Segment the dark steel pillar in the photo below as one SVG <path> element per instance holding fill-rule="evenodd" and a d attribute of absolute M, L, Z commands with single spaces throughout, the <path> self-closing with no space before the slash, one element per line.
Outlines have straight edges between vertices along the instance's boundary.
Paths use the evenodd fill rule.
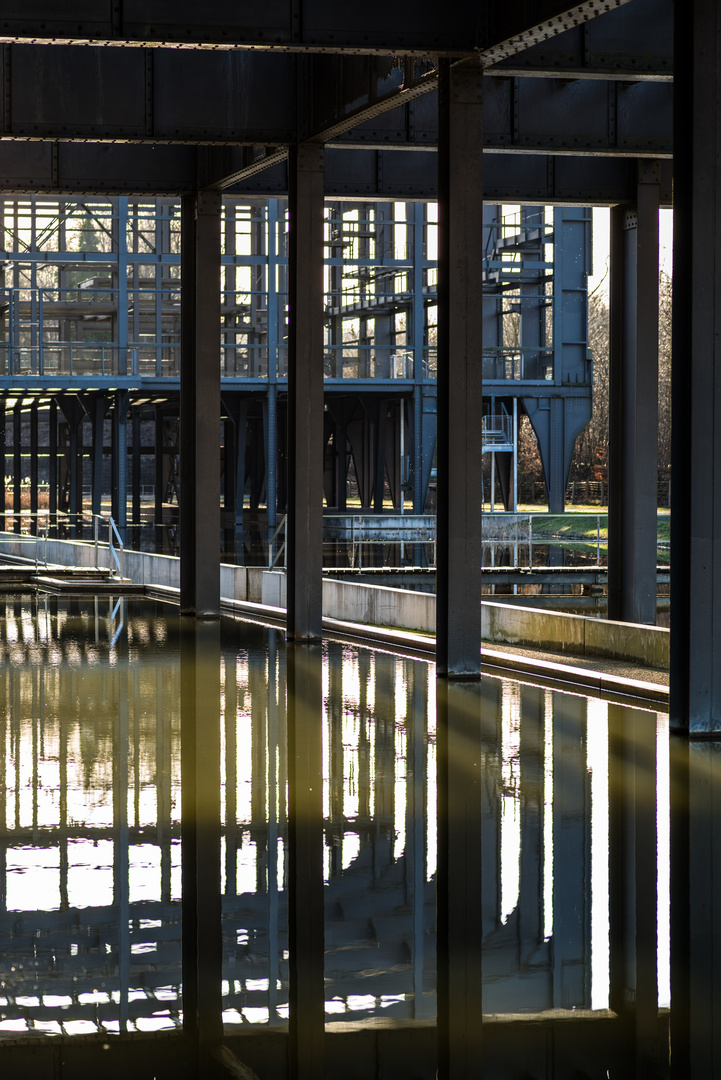
<path fill-rule="evenodd" d="M 183 912 L 182 924 L 183 1024 L 190 1054 L 196 1059 L 194 1075 L 209 1076 L 208 1058 L 219 1050 L 223 1035 L 221 986 L 222 970 L 221 900 L 220 711 L 220 624 L 202 625 L 185 622 L 181 638 L 181 763 L 182 805 L 181 828 Z"/>
<path fill-rule="evenodd" d="M 609 704 L 609 861 L 610 1007 L 632 1029 L 636 1052 L 635 1077 L 658 1077 L 664 1052 L 658 1022 L 657 895 L 658 868 L 657 861 L 658 838 L 656 793 L 657 755 L 656 714 Z"/>
<path fill-rule="evenodd" d="M 58 493 L 58 461 L 57 457 L 58 443 L 57 404 L 55 400 L 50 403 L 48 415 L 48 472 L 49 494 L 48 512 L 49 516 L 49 526 L 51 530 L 51 535 L 56 535 L 57 525 Z"/>
<path fill-rule="evenodd" d="M 319 640 L 322 634 L 322 591 L 323 446 L 323 261 L 324 151 L 320 144 L 307 143 L 291 148 L 289 160 L 289 199 L 290 221 L 289 253 L 289 342 L 288 411 L 287 634 L 289 639 L 309 642 Z"/>
<path fill-rule="evenodd" d="M 437 674 L 449 677 L 480 677 L 481 517 L 482 306 L 480 300 L 482 289 L 482 71 L 475 66 L 451 67 L 447 61 L 441 61 L 439 96 L 438 194 L 439 198 L 438 339 Z"/>
<path fill-rule="evenodd" d="M 289 953 L 289 1075 L 292 1080 L 316 1080 L 324 1075 L 324 927 L 322 733 L 322 658 L 319 645 L 301 648 L 290 645 L 287 654 L 288 790 L 288 931 Z"/>
<path fill-rule="evenodd" d="M 718 542 L 721 535 L 721 490 L 718 479 L 721 456 L 721 403 L 717 377 L 721 366 L 721 310 L 719 306 L 718 247 L 721 236 L 721 86 L 721 10 L 714 0 L 695 0 L 689 7 L 676 6 L 674 109 L 674 239 L 673 318 L 672 435 L 671 636 L 670 719 L 673 728 L 698 734 L 721 731 L 721 561 Z"/>
<path fill-rule="evenodd" d="M 22 490 L 21 484 L 22 480 L 22 424 L 21 399 L 18 400 L 13 410 L 13 509 L 14 519 L 13 530 L 19 534 L 21 530 Z"/>
<path fill-rule="evenodd" d="M 131 485 L 132 493 L 132 524 L 139 527 L 141 518 L 141 428 L 141 419 L 139 410 L 135 407 L 132 411 L 132 481 Z"/>
<path fill-rule="evenodd" d="M 127 425 L 129 404 L 127 391 L 121 390 L 115 392 L 115 402 L 112 417 L 112 515 L 125 544 L 125 533 L 127 529 Z"/>
<path fill-rule="evenodd" d="M 459 685 L 440 681 L 437 688 L 438 802 L 437 937 L 438 993 L 438 1080 L 474 1080 L 482 1074 L 482 957 L 483 921 L 481 917 L 483 804 L 481 778 L 481 699 L 479 686 Z"/>
<path fill-rule="evenodd" d="M 180 448 L 181 503 L 180 511 L 181 611 L 199 617 L 218 617 L 220 605 L 220 461 L 219 450 L 220 428 L 220 232 L 221 198 L 217 192 L 200 192 L 182 199 L 182 241 Z"/>
<path fill-rule="evenodd" d="M 31 407 L 30 416 L 30 510 L 31 514 L 30 529 L 31 534 L 37 535 L 38 527 L 38 483 L 39 479 L 38 460 L 38 404 L 36 400 Z"/>
<path fill-rule="evenodd" d="M 658 380 L 658 277 L 659 165 L 655 162 L 640 162 L 636 208 L 613 207 L 611 219 L 609 481 L 608 616 L 612 619 L 653 625 L 656 621 Z"/>
<path fill-rule="evenodd" d="M 93 517 L 100 516 L 102 509 L 103 479 L 103 459 L 104 425 L 105 417 L 108 407 L 108 399 L 103 395 L 97 394 L 94 399 L 92 409 L 92 481 L 91 510 Z"/>
<path fill-rule="evenodd" d="M 155 474 L 154 491 L 154 517 L 156 544 L 156 550 L 163 551 L 163 506 L 165 491 L 164 446 L 164 418 L 162 408 L 156 405 L 154 418 L 155 438 L 155 447 L 154 470 Z"/>
<path fill-rule="evenodd" d="M 5 401 L 3 398 L 0 402 L 0 530 L 5 531 L 6 488 L 5 486 L 6 466 L 6 424 Z"/>

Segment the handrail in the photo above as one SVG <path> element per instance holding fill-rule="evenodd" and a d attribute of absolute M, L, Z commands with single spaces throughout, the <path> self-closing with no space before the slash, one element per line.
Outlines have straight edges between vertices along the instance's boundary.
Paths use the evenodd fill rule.
<path fill-rule="evenodd" d="M 124 545 L 113 518 L 109 515 L 108 522 L 108 540 L 109 552 L 115 562 L 119 576 L 124 578 Z M 113 532 L 117 541 L 119 557 L 113 544 Z M 110 570 L 114 573 L 110 565 Z"/>
<path fill-rule="evenodd" d="M 283 514 L 276 529 L 268 544 L 268 568 L 272 570 L 276 565 L 280 556 L 286 552 L 286 540 L 285 537 L 283 541 L 274 558 L 273 554 L 273 547 L 276 539 L 281 530 L 285 528 L 287 515 Z M 284 566 L 286 565 L 286 561 L 284 557 Z"/>

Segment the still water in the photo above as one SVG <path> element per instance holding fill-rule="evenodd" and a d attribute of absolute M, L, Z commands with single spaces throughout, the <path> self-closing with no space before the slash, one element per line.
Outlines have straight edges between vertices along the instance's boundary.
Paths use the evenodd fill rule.
<path fill-rule="evenodd" d="M 79 599 L 24 596 L 0 602 L 0 744 L 0 1034 L 16 1037 L 160 1031 L 183 1023 L 182 932 L 185 905 L 220 913 L 219 1006 L 226 1031 L 244 1025 L 287 1025 L 289 1010 L 287 647 L 280 631 L 228 620 L 202 631 L 204 645 L 172 606 L 146 600 Z M 653 939 L 654 1006 L 669 1006 L 669 736 L 667 716 L 485 675 L 480 685 L 463 688 L 463 708 L 481 720 L 476 790 L 480 819 L 459 857 L 480 868 L 474 915 L 482 935 L 483 1015 L 496 1016 L 609 1010 L 611 1003 L 610 925 L 630 894 L 626 868 L 622 895 L 609 889 L 610 866 L 628 864 L 628 851 L 613 845 L 632 828 L 636 846 L 646 845 L 644 932 Z M 325 951 L 323 996 L 326 1021 L 433 1020 L 437 1012 L 436 940 L 438 752 L 435 673 L 433 664 L 328 640 L 317 653 L 319 750 L 323 772 L 316 825 L 322 864 Z M 196 881 L 182 867 L 183 803 L 194 819 Z M 636 969 L 621 977 L 620 995 L 635 994 L 641 978 Z"/>

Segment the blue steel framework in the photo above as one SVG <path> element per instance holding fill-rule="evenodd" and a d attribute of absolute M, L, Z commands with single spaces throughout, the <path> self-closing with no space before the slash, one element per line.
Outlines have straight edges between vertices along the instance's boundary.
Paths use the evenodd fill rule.
<path fill-rule="evenodd" d="M 39 478 L 48 479 L 50 513 L 67 512 L 72 530 L 82 529 L 83 456 L 92 460 L 91 507 L 96 514 L 112 488 L 113 513 L 125 528 L 130 453 L 133 522 L 139 525 L 141 461 L 141 418 L 155 420 L 156 526 L 177 521 L 178 386 L 180 361 L 180 206 L 172 199 L 45 200 L 35 197 L 4 201 L 0 333 L 0 391 L 15 426 L 12 466 L 14 512 L 20 510 L 22 478 L 31 477 L 31 507 L 37 510 Z M 363 508 L 381 511 L 388 495 L 396 507 L 408 497 L 414 514 L 425 511 L 434 460 L 436 435 L 437 219 L 434 203 L 333 202 L 325 210 L 324 487 L 327 506 L 346 510 L 350 478 Z M 575 439 L 591 414 L 591 371 L 587 343 L 587 282 L 591 252 L 589 208 L 485 206 L 483 311 L 484 451 L 513 450 L 513 404 L 527 413 L 537 434 L 552 510 L 561 509 Z M 242 530 L 245 490 L 249 489 L 251 509 L 267 506 L 267 528 L 274 531 L 285 501 L 285 394 L 288 370 L 287 307 L 287 217 L 285 200 L 225 200 L 221 226 L 221 378 L 223 407 L 224 527 Z M 512 505 L 511 454 L 502 452 L 496 460 L 505 505 Z M 29 421 L 30 445 L 22 448 L 23 421 Z M 85 421 L 91 428 L 91 446 L 82 445 Z"/>

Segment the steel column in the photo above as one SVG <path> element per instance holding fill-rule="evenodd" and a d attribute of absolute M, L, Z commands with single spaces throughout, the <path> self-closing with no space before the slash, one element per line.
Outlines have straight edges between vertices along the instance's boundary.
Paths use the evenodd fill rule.
<path fill-rule="evenodd" d="M 324 151 L 318 144 L 301 144 L 291 148 L 289 160 L 289 200 L 290 222 L 289 251 L 289 340 L 288 411 L 287 636 L 296 641 L 320 640 L 322 632 L 322 597 L 321 593 L 323 490 L 323 261 Z"/>
<path fill-rule="evenodd" d="M 456 684 L 440 681 L 437 688 L 438 822 L 437 918 L 438 1009 L 438 1080 L 475 1080 L 482 1071 L 482 959 L 483 921 L 481 916 L 483 803 L 481 777 L 481 699 L 479 686 Z"/>
<path fill-rule="evenodd" d="M 219 455 L 220 416 L 220 236 L 221 198 L 218 192 L 200 192 L 182 199 L 181 220 L 181 263 L 182 269 L 181 322 L 180 461 L 181 491 L 180 526 L 181 577 L 181 611 L 199 617 L 218 617 L 220 601 L 219 567 L 220 563 L 220 478 Z"/>
<path fill-rule="evenodd" d="M 18 399 L 13 410 L 13 532 L 21 533 L 22 490 L 21 486 L 22 476 L 22 426 L 21 399 Z"/>
<path fill-rule="evenodd" d="M 450 68 L 448 61 L 441 61 L 439 92 L 439 152 L 438 389 L 438 468 L 437 675 L 452 677 L 480 677 L 481 585 L 481 498 L 482 324 L 482 199 L 482 71 L 475 66 Z"/>
<path fill-rule="evenodd" d="M 608 614 L 610 619 L 654 625 L 656 620 L 658 372 L 658 283 L 659 267 L 658 244 L 659 201 L 658 168 L 657 163 L 640 163 L 636 210 L 613 207 L 611 219 L 609 474 L 609 543 Z"/>
<path fill-rule="evenodd" d="M 299 647 L 290 644 L 287 655 L 288 791 L 288 931 L 289 953 L 289 1074 L 292 1080 L 316 1080 L 324 1075 L 324 889 L 323 885 L 322 658 L 319 646 Z"/>
<path fill-rule="evenodd" d="M 52 400 L 49 407 L 48 418 L 48 466 L 49 500 L 48 510 L 50 535 L 57 535 L 58 480 L 57 439 L 58 435 L 57 420 L 57 401 Z"/>
<path fill-rule="evenodd" d="M 127 527 L 127 426 L 129 402 L 127 391 L 116 391 L 115 398 L 115 404 L 112 416 L 112 514 L 125 543 L 125 531 Z"/>
<path fill-rule="evenodd" d="M 610 1008 L 632 1026 L 636 1048 L 636 1067 L 634 1075 L 640 1078 L 659 1076 L 663 1050 L 658 1027 L 657 891 L 658 869 L 656 714 L 610 704 L 609 709 L 609 855 Z"/>
<path fill-rule="evenodd" d="M 222 970 L 221 899 L 220 710 L 220 624 L 185 623 L 181 637 L 181 754 L 182 810 L 181 820 L 183 909 L 182 928 L 183 1027 L 198 1076 L 210 1076 L 208 1055 L 218 1051 L 223 1035 L 221 986 Z"/>
<path fill-rule="evenodd" d="M 141 421 L 139 409 L 135 408 L 132 412 L 132 521 L 134 526 L 140 525 L 141 515 L 140 507 L 141 467 Z"/>
<path fill-rule="evenodd" d="M 38 404 L 36 400 L 31 407 L 30 414 L 30 510 L 31 514 L 30 531 L 32 535 L 37 535 L 38 497 L 38 418 Z"/>
<path fill-rule="evenodd" d="M 698 734 L 721 731 L 721 486 L 721 385 L 717 374 L 721 367 L 721 290 L 717 281 L 721 235 L 721 65 L 721 10 L 715 0 L 697 0 L 685 9 L 675 6 L 678 79 L 674 80 L 674 137 L 677 150 L 674 160 L 674 201 L 673 346 L 672 399 L 673 423 L 672 446 L 673 499 L 671 525 L 671 634 L 670 713 L 672 727 Z"/>
<path fill-rule="evenodd" d="M 5 517 L 6 501 L 6 488 L 5 484 L 6 468 L 6 422 L 5 399 L 0 402 L 0 529 L 4 532 L 6 525 Z"/>
<path fill-rule="evenodd" d="M 93 402 L 92 423 L 92 482 L 91 511 L 93 516 L 100 516 L 102 508 L 103 478 L 103 450 L 105 414 L 108 408 L 108 400 L 103 394 L 97 394 Z"/>

